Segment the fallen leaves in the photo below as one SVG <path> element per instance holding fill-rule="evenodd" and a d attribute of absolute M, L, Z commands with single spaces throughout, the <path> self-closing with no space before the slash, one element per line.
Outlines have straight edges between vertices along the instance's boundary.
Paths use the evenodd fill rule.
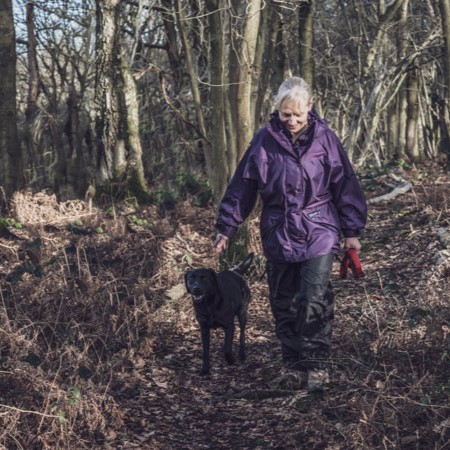
<path fill-rule="evenodd" d="M 59 447 L 116 450 L 287 449 L 296 448 L 329 450 L 405 448 L 445 448 L 450 438 L 450 362 L 448 341 L 450 322 L 450 261 L 439 237 L 450 225 L 449 211 L 434 202 L 449 191 L 450 179 L 441 177 L 439 183 L 401 195 L 393 203 L 372 205 L 361 258 L 366 278 L 339 280 L 337 263 L 333 274 L 336 302 L 331 386 L 324 396 L 312 396 L 303 391 L 272 389 L 269 382 L 281 371 L 281 355 L 270 310 L 256 213 L 249 221 L 251 250 L 261 259 L 249 278 L 252 294 L 247 332 L 248 359 L 231 367 L 223 361 L 221 330 L 212 333 L 211 348 L 213 362 L 211 377 L 200 377 L 201 355 L 200 335 L 189 296 L 184 291 L 183 274 L 190 267 L 208 266 L 218 269 L 218 262 L 210 249 L 214 210 L 196 208 L 186 202 L 161 223 L 161 229 L 136 225 L 130 230 L 103 215 L 86 224 L 92 230 L 101 224 L 104 234 L 74 234 L 63 228 L 21 228 L 19 240 L 0 235 L 0 269 L 4 278 L 15 269 L 24 243 L 42 238 L 38 255 L 23 256 L 42 268 L 41 278 L 28 271 L 13 282 L 2 282 L 0 304 L 0 403 L 15 409 L 0 408 L 0 443 L 9 449 L 18 443 L 28 450 Z M 65 425 L 50 417 L 41 424 L 25 411 L 48 412 L 64 413 Z M 154 210 L 148 208 L 144 224 L 158 224 Z M 41 442 L 32 440 L 40 426 Z"/>

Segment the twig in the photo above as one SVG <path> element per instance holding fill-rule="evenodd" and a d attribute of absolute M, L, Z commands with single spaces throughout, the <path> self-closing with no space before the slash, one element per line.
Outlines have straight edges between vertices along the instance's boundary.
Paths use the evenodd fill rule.
<path fill-rule="evenodd" d="M 17 252 L 16 251 L 13 247 L 5 245 L 6 244 L 1 244 L 0 242 L 0 247 L 3 247 L 10 250 L 17 256 Z"/>
<path fill-rule="evenodd" d="M 44 418 L 53 418 L 60 419 L 60 416 L 49 414 L 38 412 L 39 411 L 26 410 L 19 408 L 3 404 L 0 404 L 0 408 L 4 408 L 18 412 L 26 414 L 34 414 L 40 416 Z M 0 415 L 4 415 L 8 414 L 5 411 L 4 413 L 0 413 Z"/>
<path fill-rule="evenodd" d="M 6 321 L 6 325 L 8 329 L 9 332 L 12 333 L 12 329 L 11 322 L 6 305 L 5 300 L 3 293 L 3 292 L 0 288 L 0 295 L 4 311 L 5 311 Z"/>
<path fill-rule="evenodd" d="M 199 257 L 199 255 L 192 250 L 186 240 L 185 240 L 180 236 L 178 232 L 175 235 L 175 236 L 179 241 L 183 243 L 187 251 L 193 255 L 197 257 Z"/>

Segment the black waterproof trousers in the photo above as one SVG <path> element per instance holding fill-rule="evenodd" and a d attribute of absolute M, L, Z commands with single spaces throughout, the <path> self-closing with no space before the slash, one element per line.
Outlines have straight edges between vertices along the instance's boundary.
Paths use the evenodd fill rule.
<path fill-rule="evenodd" d="M 303 262 L 293 263 L 281 263 L 267 262 L 267 270 L 271 308 L 275 319 L 276 333 L 281 342 L 282 358 L 286 367 L 298 370 L 309 370 L 326 368 L 330 355 L 332 325 L 334 317 L 334 296 L 330 279 L 335 254 L 327 254 Z"/>

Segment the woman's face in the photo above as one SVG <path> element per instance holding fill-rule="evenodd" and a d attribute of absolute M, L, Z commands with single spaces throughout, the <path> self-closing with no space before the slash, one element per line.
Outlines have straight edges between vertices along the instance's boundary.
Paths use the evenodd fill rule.
<path fill-rule="evenodd" d="M 307 127 L 308 123 L 308 113 L 312 107 L 310 102 L 305 101 L 298 104 L 297 103 L 289 102 L 282 104 L 279 111 L 281 120 L 289 131 L 296 137 Z"/>

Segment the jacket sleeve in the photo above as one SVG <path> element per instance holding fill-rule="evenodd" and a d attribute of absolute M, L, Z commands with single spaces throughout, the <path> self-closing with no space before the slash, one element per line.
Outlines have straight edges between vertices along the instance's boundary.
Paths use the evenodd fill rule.
<path fill-rule="evenodd" d="M 332 152 L 331 159 L 332 170 L 331 175 L 330 188 L 333 198 L 333 202 L 337 210 L 340 222 L 341 231 L 344 237 L 357 237 L 365 227 L 367 220 L 367 205 L 365 197 L 359 182 L 350 162 L 347 154 L 341 142 L 333 132 L 331 147 L 336 150 Z"/>
<path fill-rule="evenodd" d="M 252 143 L 241 160 L 231 180 L 219 205 L 218 214 L 215 226 L 218 232 L 230 238 L 236 233 L 238 226 L 244 222 L 252 210 L 256 202 L 258 191 L 258 184 L 257 179 L 253 171 L 248 169 L 250 156 L 252 148 Z"/>

